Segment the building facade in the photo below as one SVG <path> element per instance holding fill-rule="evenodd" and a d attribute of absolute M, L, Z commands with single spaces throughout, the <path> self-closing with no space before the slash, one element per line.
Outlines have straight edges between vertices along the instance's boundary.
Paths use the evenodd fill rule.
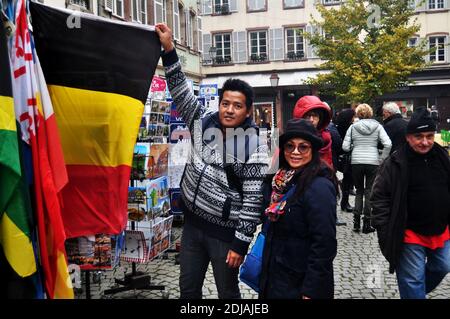
<path fill-rule="evenodd" d="M 203 83 L 217 83 L 220 87 L 228 77 L 238 77 L 248 82 L 255 88 L 256 97 L 254 120 L 262 126 L 277 126 L 282 129 L 287 120 L 291 117 L 294 104 L 303 95 L 316 93 L 313 88 L 305 85 L 305 80 L 319 73 L 317 66 L 321 61 L 315 54 L 314 49 L 303 35 L 307 32 L 316 32 L 309 22 L 312 15 L 315 19 L 320 17 L 316 7 L 317 0 L 281 0 L 277 1 L 259 0 L 201 0 L 203 23 L 202 71 L 205 76 Z M 420 33 L 410 40 L 409 45 L 415 45 L 423 39 L 427 40 L 430 48 L 434 47 L 438 49 L 425 58 L 432 63 L 426 70 L 413 74 L 411 78 L 416 81 L 413 85 L 402 88 L 394 93 L 381 97 L 378 103 L 388 100 L 395 100 L 401 106 L 405 113 L 414 106 L 437 106 L 441 116 L 440 128 L 450 128 L 450 97 L 450 54 L 449 43 L 450 21 L 449 0 L 425 0 L 420 6 L 411 1 L 415 7 L 417 19 L 421 26 Z M 339 6 L 341 1 L 333 0 L 320 0 L 325 6 Z M 277 86 L 271 86 L 271 79 L 279 78 Z M 331 103 L 333 97 L 322 97 Z M 416 0 L 419 5 L 422 0 Z"/>

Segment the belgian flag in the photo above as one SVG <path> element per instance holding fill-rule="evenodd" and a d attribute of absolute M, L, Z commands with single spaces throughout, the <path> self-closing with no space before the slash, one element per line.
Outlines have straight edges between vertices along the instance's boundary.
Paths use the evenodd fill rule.
<path fill-rule="evenodd" d="M 116 234 L 124 230 L 127 220 L 127 194 L 135 142 L 152 78 L 160 56 L 161 45 L 153 27 L 113 21 L 90 15 L 52 8 L 32 1 L 30 7 L 36 50 L 39 57 L 48 87 L 60 135 L 69 181 L 62 191 L 62 215 L 67 238 L 100 233 Z"/>

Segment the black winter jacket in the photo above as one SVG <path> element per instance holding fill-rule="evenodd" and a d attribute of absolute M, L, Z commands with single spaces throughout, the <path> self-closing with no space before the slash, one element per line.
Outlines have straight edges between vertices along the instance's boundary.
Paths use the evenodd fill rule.
<path fill-rule="evenodd" d="M 385 130 L 392 142 L 392 147 L 390 153 L 391 154 L 400 147 L 406 143 L 405 135 L 406 133 L 407 121 L 403 119 L 402 114 L 396 114 L 389 117 L 383 121 L 383 126 Z"/>
<path fill-rule="evenodd" d="M 260 285 L 261 289 L 260 298 L 267 299 L 299 299 L 302 295 L 315 299 L 333 299 L 334 291 L 333 260 L 337 252 L 336 229 L 336 193 L 333 185 L 326 177 L 316 177 L 306 192 L 299 199 L 291 198 L 286 205 L 284 215 L 280 217 L 278 221 L 270 223 L 265 244 L 262 271 Z M 269 206 L 271 191 L 271 180 L 263 184 L 264 205 Z"/>
<path fill-rule="evenodd" d="M 394 272 L 402 249 L 407 220 L 407 195 L 409 174 L 408 169 L 407 149 L 408 145 L 406 143 L 384 161 L 378 170 L 372 189 L 370 200 L 372 207 L 372 220 L 371 225 L 377 229 L 378 239 L 381 251 L 384 256 L 389 263 L 389 269 L 390 273 Z M 447 151 L 439 145 L 435 143 L 432 150 L 436 152 L 437 157 L 441 160 L 450 180 L 450 160 Z M 450 182 L 448 186 L 450 192 Z"/>

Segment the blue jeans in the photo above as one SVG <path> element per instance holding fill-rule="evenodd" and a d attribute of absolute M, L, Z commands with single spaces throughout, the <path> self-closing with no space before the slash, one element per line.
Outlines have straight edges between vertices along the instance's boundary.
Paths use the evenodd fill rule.
<path fill-rule="evenodd" d="M 396 267 L 396 271 L 400 295 L 401 299 L 425 299 L 427 294 L 436 288 L 450 270 L 450 240 L 447 240 L 444 247 L 433 250 L 416 244 L 405 244 L 399 261 Z"/>
<path fill-rule="evenodd" d="M 207 235 L 204 231 L 188 223 L 184 225 L 181 241 L 180 258 L 180 277 L 179 281 L 180 287 L 180 299 L 202 299 L 202 288 L 209 262 L 211 262 L 219 299 L 241 299 L 238 276 L 239 268 L 230 268 L 226 263 L 226 258 L 231 244 Z"/>

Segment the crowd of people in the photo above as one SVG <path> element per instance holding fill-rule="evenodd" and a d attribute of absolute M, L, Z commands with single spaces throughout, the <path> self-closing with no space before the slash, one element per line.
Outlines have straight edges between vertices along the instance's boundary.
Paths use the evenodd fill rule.
<path fill-rule="evenodd" d="M 219 298 L 240 298 L 238 273 L 258 226 L 262 222 L 267 230 L 262 262 L 259 297 L 266 299 L 282 298 L 303 299 L 334 298 L 333 261 L 337 252 L 336 226 L 344 224 L 337 219 L 337 202 L 340 197 L 340 210 L 354 213 L 353 231 L 360 232 L 362 215 L 362 233 L 367 234 L 376 231 L 381 251 L 389 263 L 391 272 L 396 272 L 401 298 L 423 298 L 438 285 L 450 270 L 450 160 L 447 152 L 433 140 L 437 125 L 426 108 L 416 108 L 409 122 L 404 120 L 397 105 L 387 102 L 383 107 L 383 125 L 374 119 L 372 107 L 365 103 L 333 113 L 329 105 L 315 96 L 304 96 L 297 101 L 292 116 L 279 140 L 279 149 L 275 154 L 277 161 L 267 159 L 267 145 L 262 142 L 252 118 L 253 90 L 245 81 L 230 78 L 221 89 L 218 112 L 204 116 L 204 108 L 189 88 L 172 41 L 172 31 L 164 24 L 157 24 L 156 30 L 163 48 L 162 59 L 170 92 L 181 116 L 195 136 L 195 127 L 201 127 L 202 133 L 215 129 L 217 134 L 193 140 L 194 145 L 181 182 L 182 200 L 185 219 L 181 242 L 180 261 L 180 298 L 200 298 L 207 267 L 211 262 Z M 233 135 L 232 139 L 241 139 L 245 146 L 242 154 L 230 143 L 229 130 L 239 128 L 245 130 L 254 129 L 249 136 Z M 350 206 L 349 199 L 354 186 L 356 188 L 355 207 Z M 274 174 L 268 174 L 270 162 L 279 164 Z M 338 182 L 337 171 L 342 173 L 342 180 Z"/>

